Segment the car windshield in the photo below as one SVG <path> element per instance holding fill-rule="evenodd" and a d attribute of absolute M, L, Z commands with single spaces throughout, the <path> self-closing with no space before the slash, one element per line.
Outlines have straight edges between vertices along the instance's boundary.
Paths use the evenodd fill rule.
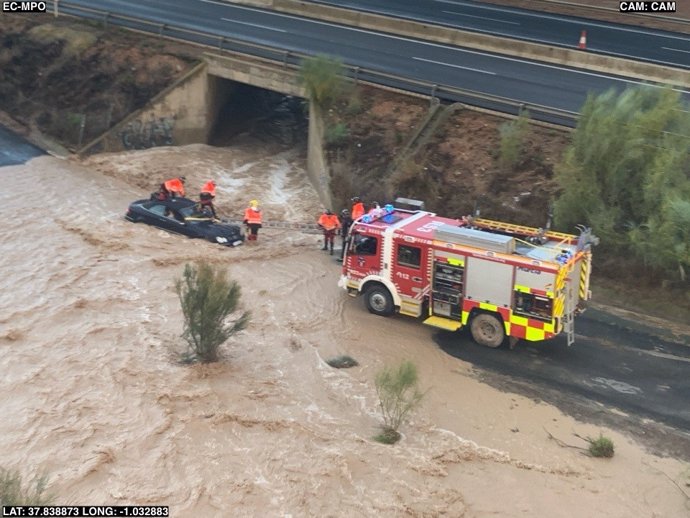
<path fill-rule="evenodd" d="M 186 218 L 189 217 L 193 216 L 195 213 L 195 208 L 193 205 L 191 206 L 178 209 L 179 213 Z"/>

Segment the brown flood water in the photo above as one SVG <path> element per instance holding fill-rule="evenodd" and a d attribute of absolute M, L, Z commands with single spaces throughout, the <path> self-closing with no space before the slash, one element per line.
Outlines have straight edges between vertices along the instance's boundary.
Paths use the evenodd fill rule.
<path fill-rule="evenodd" d="M 303 170 L 304 158 L 293 152 L 277 153 L 249 141 L 224 149 L 194 146 L 95 156 L 82 164 L 48 157 L 1 169 L 0 209 L 4 223 L 0 245 L 0 417 L 0 466 L 19 470 L 28 477 L 47 472 L 58 504 L 158 504 L 171 506 L 171 516 L 368 517 L 372 516 L 525 517 L 688 517 L 690 503 L 673 480 L 689 493 L 690 465 L 650 455 L 622 434 L 577 422 L 548 405 L 494 389 L 474 379 L 471 365 L 446 355 L 431 341 L 432 330 L 410 319 L 374 317 L 337 287 L 339 265 L 319 250 L 319 237 L 264 228 L 257 245 L 227 249 L 122 220 L 129 201 L 146 196 L 165 178 L 184 172 L 192 190 L 211 177 L 218 180 L 222 215 L 238 217 L 249 199 L 259 198 L 268 219 L 314 222 L 321 208 Z M 242 284 L 244 305 L 254 313 L 250 327 L 224 345 L 222 362 L 208 366 L 178 365 L 172 350 L 181 346 L 181 314 L 173 286 L 185 263 L 202 257 L 222 265 Z M 402 429 L 403 441 L 392 447 L 371 441 L 379 423 L 373 378 L 381 366 L 412 359 L 419 367 L 423 388 L 430 389 L 421 408 Z M 614 439 L 617 455 L 608 461 L 589 458 L 548 438 L 546 430 L 571 445 L 584 445 L 571 434 L 598 436 L 600 431 Z M 362 366 L 343 371 L 333 370 L 322 361 L 341 352 L 354 356 Z"/>

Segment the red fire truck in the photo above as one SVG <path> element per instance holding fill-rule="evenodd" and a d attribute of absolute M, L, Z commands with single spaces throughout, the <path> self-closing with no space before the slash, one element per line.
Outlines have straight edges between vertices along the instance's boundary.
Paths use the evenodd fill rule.
<path fill-rule="evenodd" d="M 363 294 L 368 311 L 385 317 L 396 312 L 414 317 L 422 317 L 426 324 L 453 331 L 468 325 L 475 342 L 490 347 L 499 347 L 508 337 L 511 347 L 519 340 L 536 341 L 549 339 L 565 331 L 569 346 L 574 340 L 574 317 L 584 310 L 584 301 L 590 298 L 591 247 L 599 241 L 589 230 L 583 227 L 579 236 L 483 219 L 465 218 L 460 220 L 441 217 L 423 210 L 407 210 L 387 205 L 361 217 L 352 225 L 343 261 L 343 270 L 339 285 L 352 296 Z"/>

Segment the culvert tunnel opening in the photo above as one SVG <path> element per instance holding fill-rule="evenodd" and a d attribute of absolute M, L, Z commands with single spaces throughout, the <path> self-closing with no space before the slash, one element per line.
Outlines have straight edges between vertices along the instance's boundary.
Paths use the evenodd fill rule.
<path fill-rule="evenodd" d="M 260 140 L 288 147 L 302 146 L 306 147 L 308 138 L 308 117 L 304 99 L 250 85 L 216 77 L 211 84 L 213 121 L 208 143 L 215 146 L 229 146 L 239 135 L 249 135 Z"/>

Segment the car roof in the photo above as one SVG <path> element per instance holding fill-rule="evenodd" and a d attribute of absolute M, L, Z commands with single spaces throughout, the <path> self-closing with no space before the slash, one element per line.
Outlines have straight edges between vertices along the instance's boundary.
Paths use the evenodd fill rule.
<path fill-rule="evenodd" d="M 152 205 L 155 204 L 160 204 L 170 208 L 177 209 L 185 208 L 190 207 L 197 203 L 193 200 L 185 198 L 177 197 L 164 200 L 143 200 L 139 203 L 143 205 L 148 203 Z"/>

